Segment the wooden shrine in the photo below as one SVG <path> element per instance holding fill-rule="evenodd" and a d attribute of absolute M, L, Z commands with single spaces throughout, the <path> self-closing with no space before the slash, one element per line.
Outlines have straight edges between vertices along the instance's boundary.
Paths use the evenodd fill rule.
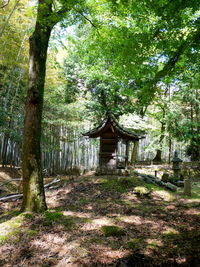
<path fill-rule="evenodd" d="M 100 142 L 99 163 L 99 167 L 97 172 L 100 174 L 113 174 L 118 173 L 118 159 L 117 155 L 118 149 L 118 143 L 121 139 L 126 144 L 125 159 L 124 169 L 127 170 L 128 165 L 129 145 L 130 141 L 140 141 L 138 140 L 145 137 L 137 135 L 139 134 L 130 132 L 121 127 L 116 120 L 113 115 L 109 112 L 104 120 L 101 125 L 94 129 L 82 135 L 87 136 L 90 138 L 95 138 L 100 137 Z"/>

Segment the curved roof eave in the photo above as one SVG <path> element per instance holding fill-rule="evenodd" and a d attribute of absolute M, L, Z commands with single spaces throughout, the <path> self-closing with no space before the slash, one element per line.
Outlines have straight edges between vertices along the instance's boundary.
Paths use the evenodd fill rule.
<path fill-rule="evenodd" d="M 141 136 L 135 133 L 132 133 L 121 127 L 115 119 L 113 115 L 110 113 L 108 113 L 106 119 L 97 127 L 83 134 L 84 136 L 88 136 L 91 138 L 96 138 L 100 136 L 104 131 L 107 125 L 110 122 L 116 132 L 119 136 L 120 138 L 125 139 L 134 140 L 138 140 L 144 138 L 144 136 Z"/>

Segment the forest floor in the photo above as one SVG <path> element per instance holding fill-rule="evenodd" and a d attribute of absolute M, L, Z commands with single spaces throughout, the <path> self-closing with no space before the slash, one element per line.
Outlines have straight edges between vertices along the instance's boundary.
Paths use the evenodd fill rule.
<path fill-rule="evenodd" d="M 200 179 L 196 179 L 193 185 L 193 193 L 191 197 L 184 197 L 181 188 L 177 193 L 173 193 L 160 187 L 142 182 L 136 177 L 119 177 L 87 175 L 71 179 L 62 176 L 62 186 L 53 188 L 46 193 L 47 204 L 49 209 L 43 214 L 19 213 L 21 200 L 10 202 L 2 202 L 0 208 L 0 266 L 16 266 L 45 266 L 75 267 L 82 266 L 116 266 L 120 267 L 129 266 L 200 266 Z M 149 195 L 135 194 L 134 188 L 140 186 L 152 191 Z"/>

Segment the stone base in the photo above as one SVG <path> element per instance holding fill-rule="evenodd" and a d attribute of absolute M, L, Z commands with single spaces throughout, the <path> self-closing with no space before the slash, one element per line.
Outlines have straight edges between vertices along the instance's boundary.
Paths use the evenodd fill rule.
<path fill-rule="evenodd" d="M 129 176 L 130 174 L 130 170 L 122 169 L 103 169 L 97 168 L 95 175 L 99 176 L 102 175 L 110 175 L 125 176 Z"/>

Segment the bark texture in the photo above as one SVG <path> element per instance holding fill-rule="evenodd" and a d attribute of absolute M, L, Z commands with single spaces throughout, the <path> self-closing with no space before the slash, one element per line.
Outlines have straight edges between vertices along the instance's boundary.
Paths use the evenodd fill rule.
<path fill-rule="evenodd" d="M 29 80 L 27 98 L 25 113 L 24 136 L 23 142 L 22 157 L 23 183 L 23 199 L 22 210 L 26 210 L 38 212 L 46 210 L 46 206 L 43 182 L 43 179 L 41 163 L 41 150 L 40 146 L 41 136 L 41 124 L 43 104 L 44 87 L 45 79 L 48 44 L 52 27 L 43 21 L 47 21 L 52 11 L 51 4 L 46 4 L 47 1 L 39 1 L 38 10 L 38 14 L 34 33 L 32 35 L 29 40 L 30 46 L 29 73 Z"/>
<path fill-rule="evenodd" d="M 155 162 L 162 162 L 162 156 L 161 158 L 162 154 L 163 142 L 165 136 L 164 134 L 166 125 L 164 124 L 166 123 L 161 122 L 161 135 L 159 141 L 159 143 L 160 149 L 157 149 L 156 154 L 156 155 L 153 160 Z M 163 118 L 165 117 L 165 113 L 163 110 L 164 114 L 163 112 Z"/>
<path fill-rule="evenodd" d="M 131 158 L 131 164 L 133 164 L 137 162 L 138 150 L 139 146 L 139 142 L 137 141 L 135 141 L 134 144 L 132 151 Z"/>

